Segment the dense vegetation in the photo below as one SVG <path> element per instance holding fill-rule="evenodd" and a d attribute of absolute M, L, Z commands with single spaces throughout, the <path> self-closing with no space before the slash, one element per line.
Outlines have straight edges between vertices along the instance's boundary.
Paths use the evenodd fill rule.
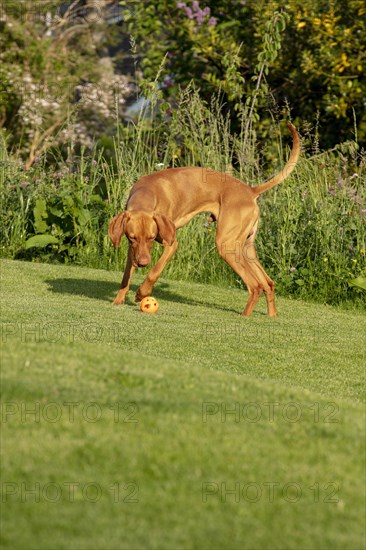
<path fill-rule="evenodd" d="M 1 253 L 3 257 L 75 263 L 95 267 L 119 269 L 125 257 L 126 247 L 115 253 L 107 237 L 108 220 L 124 206 L 129 189 L 140 175 L 168 166 L 195 164 L 233 172 L 253 186 L 275 172 L 285 161 L 288 131 L 281 121 L 285 102 L 302 135 L 304 152 L 295 174 L 278 188 L 261 198 L 262 221 L 258 237 L 259 257 L 283 294 L 335 303 L 361 300 L 365 274 L 366 209 L 364 131 L 361 103 L 366 91 L 361 76 L 364 59 L 359 41 L 362 18 L 361 2 L 349 2 L 349 18 L 338 3 L 291 2 L 285 10 L 276 11 L 277 2 L 265 3 L 235 2 L 236 12 L 228 10 L 233 3 L 211 2 L 209 8 L 168 1 L 158 3 L 123 3 L 121 27 L 106 26 L 97 2 L 73 2 L 73 10 L 51 12 L 57 2 L 40 2 L 41 16 L 27 1 L 3 13 L 0 28 L 1 53 L 0 82 L 5 92 L 1 94 Z M 207 226 L 204 215 L 179 232 L 180 250 L 165 272 L 169 277 L 230 285 L 242 284 L 217 256 L 214 245 L 214 225 Z M 125 40 L 129 25 L 136 35 L 132 42 L 133 59 L 142 66 L 132 75 L 120 75 L 121 55 L 110 57 L 111 47 Z M 147 102 L 135 119 L 125 119 L 125 106 L 137 82 Z M 324 144 L 333 145 L 327 152 L 321 148 Z M 163 24 L 169 15 L 172 25 Z M 324 77 L 325 63 L 330 76 Z"/>
<path fill-rule="evenodd" d="M 260 119 L 256 125 L 265 135 L 270 125 L 269 109 L 273 110 L 274 105 L 283 112 L 290 106 L 295 123 L 299 125 L 319 123 L 319 136 L 321 147 L 331 147 L 340 142 L 355 138 L 357 128 L 358 142 L 366 144 L 366 124 L 365 97 L 366 93 L 364 41 L 366 30 L 366 8 L 363 0 L 293 0 L 285 2 L 278 0 L 221 0 L 184 2 L 175 0 L 160 0 L 143 3 L 136 0 L 121 3 L 129 7 L 129 30 L 139 43 L 141 60 L 145 75 L 151 78 L 155 74 L 164 55 L 168 52 L 167 67 L 170 78 L 166 79 L 166 95 L 175 97 L 178 84 L 185 86 L 192 78 L 200 86 L 203 97 L 208 99 L 214 91 L 222 90 L 231 106 L 245 102 L 253 94 L 253 86 L 262 70 L 266 81 L 259 98 Z M 280 15 L 282 19 L 280 38 L 273 27 L 273 20 Z"/>

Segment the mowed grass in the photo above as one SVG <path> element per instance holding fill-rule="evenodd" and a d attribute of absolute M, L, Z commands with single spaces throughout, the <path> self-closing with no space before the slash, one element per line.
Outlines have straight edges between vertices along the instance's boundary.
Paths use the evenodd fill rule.
<path fill-rule="evenodd" d="M 140 314 L 132 291 L 125 306 L 116 308 L 111 303 L 120 283 L 120 273 L 72 267 L 5 261 L 1 263 L 2 309 L 2 506 L 1 533 L 3 549 L 360 549 L 364 547 L 365 479 L 365 418 L 364 407 L 365 317 L 360 313 L 278 298 L 279 319 L 268 319 L 263 298 L 250 320 L 240 317 L 246 298 L 245 291 L 161 280 L 153 291 L 161 306 L 157 315 Z M 133 292 L 142 279 L 141 274 L 133 280 Z"/>

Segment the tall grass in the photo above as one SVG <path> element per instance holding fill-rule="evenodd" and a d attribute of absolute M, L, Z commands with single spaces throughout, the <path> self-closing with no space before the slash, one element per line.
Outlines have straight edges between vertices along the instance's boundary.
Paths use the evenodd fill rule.
<path fill-rule="evenodd" d="M 244 120 L 237 134 L 231 130 L 229 114 L 225 113 L 218 96 L 208 105 L 202 101 L 197 90 L 190 88 L 182 91 L 175 107 L 161 103 L 157 80 L 150 88 L 150 100 L 134 122 L 118 126 L 112 153 L 113 161 L 107 162 L 104 152 L 81 153 L 78 159 L 71 164 L 60 161 L 58 165 L 42 158 L 29 171 L 25 171 L 17 155 L 8 155 L 4 139 L 0 144 L 1 180 L 1 253 L 3 257 L 47 261 L 67 262 L 107 269 L 122 269 L 126 257 L 127 241 L 115 252 L 108 238 L 108 224 L 111 217 L 124 208 L 130 188 L 140 176 L 164 167 L 184 165 L 199 165 L 230 173 L 253 186 L 277 171 L 285 161 L 287 147 L 282 144 L 281 135 L 287 139 L 288 130 L 274 122 L 268 141 L 263 148 L 252 131 L 244 146 Z M 258 255 L 269 275 L 275 279 L 279 293 L 333 304 L 362 300 L 362 291 L 350 287 L 348 282 L 358 276 L 365 276 L 366 196 L 366 157 L 358 153 L 354 144 L 346 151 L 341 148 L 320 155 L 315 142 L 315 156 L 308 158 L 305 151 L 292 177 L 260 198 L 261 221 L 257 239 Z M 233 286 L 243 284 L 218 256 L 215 247 L 215 224 L 207 224 L 207 216 L 203 213 L 178 232 L 179 247 L 175 257 L 166 268 L 165 275 L 172 278 Z M 39 234 L 54 236 L 58 244 L 30 246 L 29 238 Z M 153 258 L 158 258 L 160 247 L 156 244 Z"/>

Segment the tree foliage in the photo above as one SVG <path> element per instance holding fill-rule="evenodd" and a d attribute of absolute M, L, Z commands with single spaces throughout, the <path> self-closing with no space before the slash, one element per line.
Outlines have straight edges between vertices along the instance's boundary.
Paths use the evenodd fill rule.
<path fill-rule="evenodd" d="M 268 116 L 266 111 L 273 98 L 283 109 L 287 102 L 296 123 L 319 124 L 322 147 L 330 147 L 339 142 L 356 138 L 361 145 L 366 142 L 366 126 L 365 103 L 366 96 L 364 38 L 366 31 L 366 8 L 363 0 L 293 0 L 284 3 L 279 1 L 231 0 L 193 1 L 161 0 L 141 2 L 132 0 L 121 4 L 129 6 L 130 12 L 127 28 L 137 41 L 141 56 L 141 63 L 146 77 L 154 75 L 163 58 L 167 54 L 167 71 L 170 76 L 166 90 L 167 95 L 175 96 L 178 85 L 186 85 L 192 78 L 199 87 L 204 97 L 209 97 L 215 89 L 223 91 L 228 104 L 232 106 L 247 99 L 253 92 L 253 80 L 258 79 L 258 64 L 266 58 L 270 62 L 264 73 L 267 92 L 260 100 L 262 124 Z M 286 30 L 282 29 L 281 41 L 275 39 L 272 46 L 267 26 L 276 12 L 286 16 Z"/>
<path fill-rule="evenodd" d="M 92 147 L 98 137 L 103 136 L 115 127 L 115 109 L 122 110 L 130 90 L 127 78 L 116 74 L 105 46 L 107 35 L 101 11 L 96 11 L 97 1 L 75 0 L 61 12 L 62 2 L 22 0 L 2 4 L 0 24 L 0 127 L 6 130 L 8 145 L 19 150 L 28 169 L 37 157 L 56 145 L 63 147 L 67 144 Z"/>
<path fill-rule="evenodd" d="M 192 81 L 209 104 L 218 90 L 223 97 L 223 110 L 232 113 L 232 128 L 239 131 L 245 123 L 247 137 L 254 126 L 265 137 L 270 130 L 271 118 L 291 109 L 294 123 L 304 128 L 317 127 L 321 148 L 330 148 L 338 143 L 354 139 L 360 144 L 366 143 L 366 96 L 364 39 L 366 10 L 363 0 L 293 0 L 282 3 L 278 0 L 213 0 L 207 3 L 203 0 L 129 0 L 120 2 L 124 20 L 122 27 L 104 26 L 103 6 L 113 4 L 113 0 L 75 0 L 68 2 L 45 0 L 9 0 L 0 6 L 0 128 L 5 129 L 8 145 L 20 151 L 27 167 L 40 155 L 55 146 L 92 146 L 101 136 L 107 143 L 115 128 L 116 112 L 123 113 L 125 102 L 131 91 L 128 79 L 117 73 L 108 48 L 113 34 L 117 35 L 114 51 L 124 56 L 129 34 L 134 44 L 132 60 L 138 55 L 143 78 L 140 82 L 142 91 L 159 75 L 159 91 L 174 105 L 179 95 L 177 90 Z M 165 75 L 161 75 L 161 63 L 165 64 Z"/>

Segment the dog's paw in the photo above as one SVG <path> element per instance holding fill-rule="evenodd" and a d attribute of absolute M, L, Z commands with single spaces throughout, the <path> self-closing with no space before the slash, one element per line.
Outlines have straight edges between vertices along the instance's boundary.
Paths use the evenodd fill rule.
<path fill-rule="evenodd" d="M 135 301 L 137 302 L 141 302 L 143 298 L 147 297 L 151 295 L 151 291 L 149 292 L 145 292 L 140 289 L 138 289 L 135 296 Z"/>
<path fill-rule="evenodd" d="M 113 305 L 123 305 L 125 302 L 125 298 L 126 294 L 123 292 L 118 292 L 118 293 L 114 301 L 113 300 Z"/>

